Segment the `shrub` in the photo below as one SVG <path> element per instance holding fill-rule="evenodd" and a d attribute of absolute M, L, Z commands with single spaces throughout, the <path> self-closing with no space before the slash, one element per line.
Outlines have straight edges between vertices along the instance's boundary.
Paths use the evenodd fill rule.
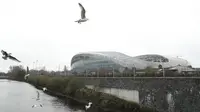
<path fill-rule="evenodd" d="M 147 107 L 141 107 L 140 110 L 140 112 L 159 112 L 157 110 Z"/>
<path fill-rule="evenodd" d="M 77 90 L 85 87 L 83 82 L 75 78 L 70 78 L 70 79 L 68 83 L 67 87 L 65 87 L 65 89 L 64 93 L 65 93 L 71 96 L 74 96 L 76 91 Z"/>

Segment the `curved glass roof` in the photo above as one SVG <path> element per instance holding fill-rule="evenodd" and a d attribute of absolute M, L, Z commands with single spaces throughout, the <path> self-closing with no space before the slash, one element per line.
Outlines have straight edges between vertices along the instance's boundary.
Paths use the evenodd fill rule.
<path fill-rule="evenodd" d="M 99 59 L 107 58 L 105 59 L 110 60 L 125 67 L 132 68 L 132 67 L 141 68 L 146 68 L 147 66 L 151 66 L 156 67 L 161 63 L 159 62 L 164 62 L 166 66 L 174 66 L 178 64 L 180 64 L 187 65 L 186 61 L 182 59 L 166 57 L 159 55 L 156 54 L 142 55 L 134 57 L 129 56 L 122 53 L 116 52 L 90 52 L 86 53 L 80 53 L 75 55 L 72 59 L 71 65 L 75 62 L 84 59 L 91 59 L 88 57 L 95 57 L 95 59 L 101 58 Z"/>
<path fill-rule="evenodd" d="M 165 57 L 160 55 L 153 54 L 151 55 L 143 55 L 137 56 L 134 58 L 138 58 L 142 60 L 154 62 L 169 62 L 169 59 Z"/>

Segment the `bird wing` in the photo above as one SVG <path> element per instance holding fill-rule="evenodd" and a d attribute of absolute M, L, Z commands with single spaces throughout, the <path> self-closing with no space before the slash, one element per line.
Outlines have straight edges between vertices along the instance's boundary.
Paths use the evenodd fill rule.
<path fill-rule="evenodd" d="M 7 60 L 7 57 L 3 56 L 2 58 L 5 60 Z"/>
<path fill-rule="evenodd" d="M 85 14 L 86 12 L 84 8 L 81 3 L 78 3 L 81 9 L 81 18 L 84 19 L 86 18 Z"/>
<path fill-rule="evenodd" d="M 22 62 L 20 61 L 16 58 L 10 55 L 9 54 L 9 59 L 14 60 L 18 62 Z"/>

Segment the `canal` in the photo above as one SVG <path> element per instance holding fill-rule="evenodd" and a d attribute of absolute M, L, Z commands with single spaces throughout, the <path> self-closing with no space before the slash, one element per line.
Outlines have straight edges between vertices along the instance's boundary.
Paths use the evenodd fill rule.
<path fill-rule="evenodd" d="M 42 91 L 37 89 L 31 85 L 24 82 L 20 82 L 3 79 L 1 79 L 0 82 L 1 93 L 0 94 L 0 108 L 2 112 L 15 112 L 13 111 L 22 112 L 65 112 L 85 112 L 84 110 L 80 108 L 81 109 L 77 108 L 80 106 L 73 106 L 57 98 L 46 94 Z M 39 100 L 36 100 L 38 95 L 37 90 L 39 93 Z M 32 107 L 33 105 L 39 105 L 33 108 Z M 40 104 L 42 104 L 42 107 L 40 107 Z"/>

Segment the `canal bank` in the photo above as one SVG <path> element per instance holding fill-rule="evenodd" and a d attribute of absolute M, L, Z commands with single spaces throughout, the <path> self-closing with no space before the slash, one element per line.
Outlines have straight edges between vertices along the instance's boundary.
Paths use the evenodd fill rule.
<path fill-rule="evenodd" d="M 78 102 L 85 104 L 89 102 L 93 102 L 93 106 L 96 106 L 103 109 L 107 111 L 118 112 L 158 112 L 154 109 L 152 109 L 145 107 L 141 106 L 137 103 L 135 102 L 129 101 L 119 98 L 116 96 L 101 92 L 85 87 L 84 83 L 76 78 L 72 77 L 59 77 L 41 76 L 29 76 L 27 82 L 33 85 L 38 88 L 47 87 L 48 89 L 47 93 L 52 95 L 60 97 L 63 99 L 71 98 L 72 99 L 77 101 Z"/>

